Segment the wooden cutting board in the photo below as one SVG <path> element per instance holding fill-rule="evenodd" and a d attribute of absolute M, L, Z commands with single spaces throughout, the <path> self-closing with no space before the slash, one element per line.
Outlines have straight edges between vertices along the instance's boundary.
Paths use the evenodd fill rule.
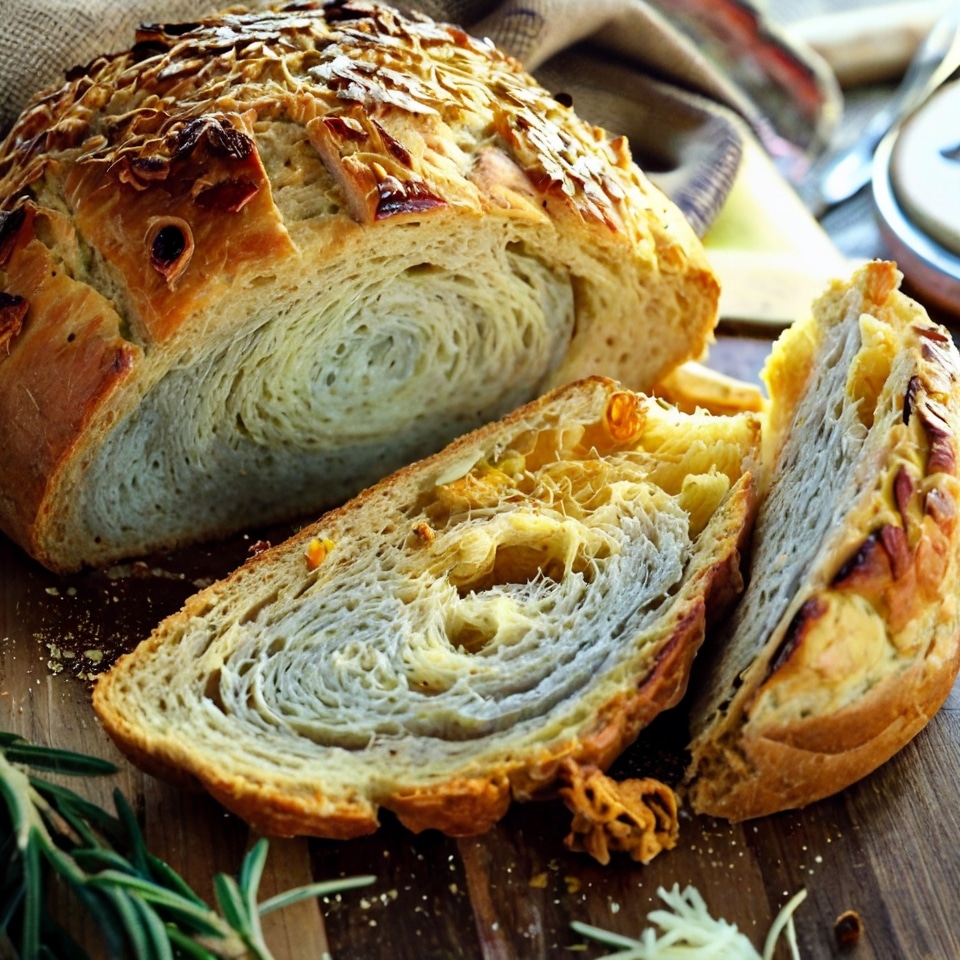
<path fill-rule="evenodd" d="M 738 825 L 682 814 L 679 846 L 645 866 L 618 859 L 606 867 L 563 847 L 570 817 L 559 801 L 516 806 L 490 833 L 458 841 L 430 831 L 415 837 L 385 815 L 382 829 L 370 838 L 341 842 L 312 840 L 272 841 L 263 895 L 313 880 L 372 873 L 375 884 L 323 902 L 305 903 L 267 918 L 268 937 L 278 960 L 313 960 L 329 950 L 335 960 L 447 960 L 522 960 L 601 956 L 606 949 L 580 937 L 569 925 L 576 920 L 637 937 L 658 904 L 657 888 L 694 884 L 714 914 L 737 924 L 759 948 L 773 917 L 790 896 L 804 887 L 809 895 L 794 917 L 803 960 L 849 957 L 855 960 L 957 960 L 960 956 L 960 686 L 928 727 L 891 762 L 843 794 L 801 810 Z M 204 795 L 186 793 L 145 776 L 124 761 L 103 734 L 89 704 L 90 677 L 136 643 L 193 591 L 241 563 L 256 535 L 104 571 L 57 578 L 0 537 L 0 727 L 38 743 L 73 749 L 114 760 L 122 768 L 118 777 L 77 784 L 85 796 L 112 809 L 112 788 L 123 789 L 143 825 L 148 844 L 212 903 L 211 875 L 235 871 L 252 838 L 244 825 Z M 661 717 L 619 762 L 615 772 L 673 777 L 682 766 L 683 723 L 682 715 Z M 713 353 L 727 373 L 752 375 L 770 344 L 764 341 L 722 340 Z M 858 911 L 864 932 L 854 949 L 839 950 L 833 921 L 846 910 Z M 96 956 L 98 935 L 69 902 L 61 909 Z M 790 956 L 782 945 L 776 957 Z"/>

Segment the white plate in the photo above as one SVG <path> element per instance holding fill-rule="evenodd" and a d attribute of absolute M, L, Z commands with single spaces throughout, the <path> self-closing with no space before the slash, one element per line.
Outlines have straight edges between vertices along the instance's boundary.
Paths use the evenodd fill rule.
<path fill-rule="evenodd" d="M 891 165 L 900 132 L 894 130 L 882 140 L 875 153 L 872 184 L 874 201 L 881 233 L 909 284 L 914 288 L 918 296 L 936 306 L 953 314 L 960 315 L 960 256 L 940 244 L 908 217 L 899 201 L 891 173 Z"/>

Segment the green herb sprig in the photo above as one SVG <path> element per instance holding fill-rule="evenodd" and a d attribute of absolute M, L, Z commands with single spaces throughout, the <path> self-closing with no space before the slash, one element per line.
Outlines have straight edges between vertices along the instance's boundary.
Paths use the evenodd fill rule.
<path fill-rule="evenodd" d="M 329 895 L 373 883 L 372 875 L 305 885 L 258 903 L 258 890 L 268 851 L 268 841 L 261 839 L 246 854 L 237 877 L 219 873 L 213 880 L 218 910 L 208 906 L 172 868 L 150 852 L 130 806 L 120 790 L 114 791 L 115 816 L 69 789 L 39 777 L 35 771 L 82 777 L 113 774 L 117 768 L 104 760 L 74 752 L 33 745 L 13 734 L 0 732 L 0 957 L 15 960 L 87 960 L 88 955 L 49 914 L 46 891 L 50 874 L 59 876 L 96 921 L 109 956 L 156 960 L 273 959 L 262 933 L 261 918 L 268 913 L 307 898 Z"/>

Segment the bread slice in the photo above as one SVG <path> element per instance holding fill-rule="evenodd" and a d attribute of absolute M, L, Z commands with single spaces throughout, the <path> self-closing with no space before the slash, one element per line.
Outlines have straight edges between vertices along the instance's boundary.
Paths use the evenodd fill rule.
<path fill-rule="evenodd" d="M 503 815 L 512 798 L 527 799 L 553 789 L 563 763 L 608 765 L 658 712 L 680 700 L 708 620 L 719 616 L 740 588 L 739 550 L 753 514 L 759 446 L 758 415 L 683 414 L 664 402 L 624 390 L 611 380 L 594 378 L 568 385 L 385 480 L 197 595 L 97 680 L 92 702 L 107 731 L 133 760 L 159 775 L 195 781 L 263 833 L 348 837 L 374 831 L 379 807 L 388 808 L 414 831 L 432 827 L 457 835 L 480 833 Z"/>
<path fill-rule="evenodd" d="M 718 285 L 697 238 L 678 210 L 633 164 L 627 143 L 585 123 L 507 57 L 458 29 L 357 0 L 333 4 L 298 3 L 280 11 L 233 13 L 184 25 L 143 27 L 132 50 L 73 72 L 65 86 L 34 98 L 0 149 L 0 528 L 44 564 L 61 571 L 228 534 L 242 527 L 316 514 L 449 440 L 570 379 L 600 373 L 646 389 L 677 364 L 701 354 L 716 320 Z"/>
<path fill-rule="evenodd" d="M 694 811 L 737 820 L 804 805 L 840 790 L 887 760 L 924 726 L 949 693 L 960 666 L 957 433 L 960 422 L 960 358 L 948 331 L 930 321 L 922 308 L 898 290 L 900 277 L 892 263 L 867 264 L 849 283 L 835 283 L 815 305 L 812 317 L 788 330 L 775 345 L 765 371 L 771 406 L 764 442 L 773 465 L 771 485 L 757 514 L 748 584 L 731 620 L 706 646 L 698 665 L 687 788 Z"/>

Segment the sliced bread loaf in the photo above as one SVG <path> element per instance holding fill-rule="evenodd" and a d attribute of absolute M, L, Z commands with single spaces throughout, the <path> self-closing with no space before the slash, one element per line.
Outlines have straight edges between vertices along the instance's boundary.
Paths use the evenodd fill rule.
<path fill-rule="evenodd" d="M 390 809 L 413 830 L 435 827 L 452 834 L 481 833 L 503 814 L 512 798 L 527 799 L 553 790 L 565 762 L 607 766 L 657 713 L 679 701 L 708 622 L 719 616 L 740 589 L 739 550 L 753 514 L 759 441 L 758 415 L 687 414 L 602 379 L 588 379 L 560 389 L 392 476 L 199 594 L 98 680 L 92 701 L 108 732 L 134 760 L 157 774 L 194 780 L 262 832 L 347 837 L 374 831 L 379 807 Z"/>
<path fill-rule="evenodd" d="M 873 770 L 911 740 L 943 703 L 960 669 L 960 598 L 957 438 L 960 427 L 960 358 L 948 331 L 931 322 L 922 308 L 898 290 L 900 277 L 893 264 L 874 262 L 861 269 L 850 283 L 835 283 L 815 305 L 811 318 L 794 325 L 776 344 L 765 370 L 771 398 L 764 443 L 773 478 L 758 513 L 746 590 L 729 622 L 712 636 L 697 664 L 688 793 L 694 811 L 740 820 L 803 805 L 837 791 Z"/>
<path fill-rule="evenodd" d="M 67 570 L 228 534 L 242 527 L 317 514 L 411 461 L 563 382 L 598 373 L 645 390 L 680 362 L 700 355 L 715 323 L 719 287 L 697 238 L 677 208 L 633 164 L 627 143 L 585 123 L 506 56 L 460 30 L 362 0 L 224 15 L 191 23 L 143 27 L 132 50 L 71 72 L 66 85 L 35 97 L 0 147 L 0 529 L 52 569 Z"/>

